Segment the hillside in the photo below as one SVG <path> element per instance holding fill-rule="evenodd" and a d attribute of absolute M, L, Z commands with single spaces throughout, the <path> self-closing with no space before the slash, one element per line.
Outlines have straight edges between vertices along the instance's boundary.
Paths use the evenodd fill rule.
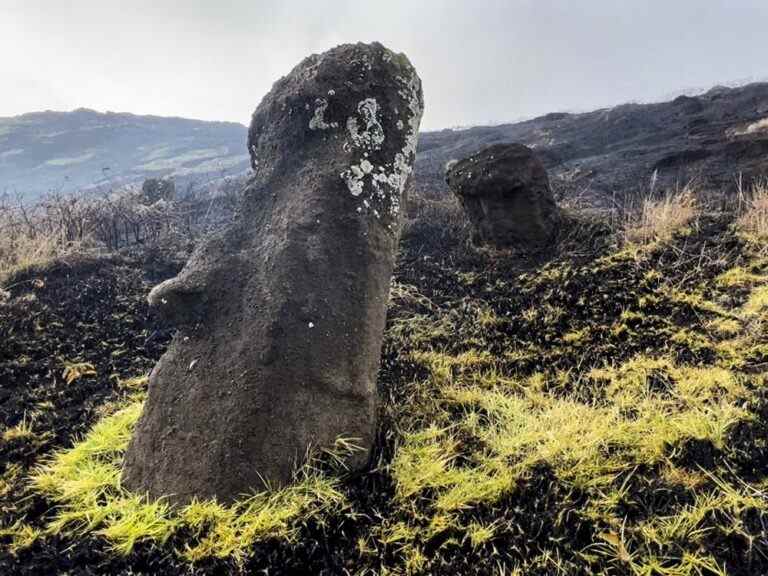
<path fill-rule="evenodd" d="M 41 112 L 0 119 L 0 192 L 20 193 L 28 198 L 53 190 L 68 192 L 100 186 L 114 186 L 140 182 L 149 177 L 174 176 L 179 184 L 194 181 L 202 182 L 223 176 L 242 173 L 249 168 L 248 156 L 245 149 L 245 127 L 236 123 L 211 122 L 120 113 L 99 113 L 85 108 L 70 112 Z"/>
<path fill-rule="evenodd" d="M 667 241 L 617 247 L 618 237 L 604 225 L 584 223 L 564 233 L 547 253 L 535 257 L 470 249 L 462 229 L 424 220 L 407 228 L 394 278 L 379 381 L 381 399 L 378 436 L 371 469 L 353 475 L 323 459 L 304 471 L 293 487 L 245 499 L 228 508 L 207 501 L 176 510 L 125 492 L 117 485 L 123 454 L 146 393 L 147 372 L 165 350 L 170 333 L 149 316 L 145 298 L 150 287 L 177 269 L 133 257 L 74 259 L 17 274 L 0 309 L 0 425 L 0 571 L 4 574 L 325 574 L 608 575 L 753 576 L 768 571 L 768 405 L 766 398 L 768 271 L 763 233 L 759 240 L 731 213 L 698 213 Z"/>
<path fill-rule="evenodd" d="M 717 87 L 697 96 L 681 96 L 670 102 L 647 104 L 627 104 L 580 114 L 554 113 L 523 122 L 421 133 L 416 164 L 416 187 L 425 196 L 446 194 L 442 171 L 447 160 L 464 157 L 486 145 L 502 142 L 520 142 L 538 149 L 559 195 L 588 195 L 592 203 L 607 204 L 614 195 L 647 190 L 656 171 L 656 186 L 668 186 L 694 179 L 703 187 L 721 191 L 733 188 L 739 172 L 746 178 L 768 174 L 768 84 L 763 83 L 734 88 Z M 0 191 L 17 191 L 34 196 L 52 189 L 70 191 L 102 184 L 137 182 L 149 177 L 174 175 L 178 182 L 208 179 L 249 170 L 244 125 L 77 110 L 69 113 L 45 112 L 0 119 Z"/>
<path fill-rule="evenodd" d="M 607 204 L 613 196 L 648 190 L 655 171 L 657 188 L 695 179 L 700 187 L 726 192 L 734 188 L 737 175 L 742 172 L 745 178 L 768 175 L 768 84 L 762 83 L 735 88 L 716 87 L 698 96 L 681 96 L 669 102 L 646 104 L 627 104 L 580 114 L 554 113 L 520 123 L 421 134 L 417 164 L 418 186 L 423 193 L 447 192 L 442 175 L 445 162 L 452 158 L 460 159 L 487 145 L 503 142 L 519 142 L 537 149 L 549 171 L 553 186 L 561 195 L 587 195 L 592 202 Z"/>
<path fill-rule="evenodd" d="M 343 458 L 355 451 L 355 439 L 339 437 L 334 447 L 312 455 L 290 484 L 240 496 L 231 503 L 193 500 L 176 505 L 129 490 L 120 480 L 128 444 L 147 401 L 149 373 L 169 347 L 188 337 L 147 305 L 151 288 L 176 275 L 201 235 L 229 221 L 233 209 L 208 220 L 215 202 L 206 198 L 195 212 L 180 200 L 147 202 L 138 192 L 44 204 L 37 223 L 7 210 L 0 247 L 12 256 L 0 274 L 0 574 L 290 575 L 753 576 L 768 573 L 768 182 L 747 182 L 738 201 L 730 197 L 739 173 L 748 181 L 768 171 L 768 85 L 751 85 L 658 104 L 624 106 L 583 114 L 555 114 L 512 125 L 423 133 L 417 160 L 417 195 L 408 203 L 391 282 L 378 376 L 376 432 L 368 467 L 351 472 Z M 554 235 L 541 248 L 477 246 L 458 201 L 444 199 L 443 163 L 491 143 L 513 139 L 535 145 L 547 165 L 557 193 L 579 199 L 565 204 Z M 695 178 L 698 185 L 605 212 L 593 209 L 648 188 L 654 175 L 659 189 Z M 316 316 L 302 316 L 301 329 L 317 339 Z M 199 433 L 206 441 L 219 442 L 208 421 L 200 419 Z M 260 251 L 253 267 L 237 262 L 237 271 L 268 267 Z M 206 356 L 182 363 L 185 376 Z M 204 380 L 213 402 L 223 391 Z M 105 230 L 118 236 L 112 244 L 99 235 Z M 260 344 L 249 337 L 243 350 Z"/>

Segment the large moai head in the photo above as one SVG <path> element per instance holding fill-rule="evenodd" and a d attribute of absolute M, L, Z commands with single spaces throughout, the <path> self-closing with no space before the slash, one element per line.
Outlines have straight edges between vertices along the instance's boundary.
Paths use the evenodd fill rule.
<path fill-rule="evenodd" d="M 403 190 L 411 174 L 423 105 L 420 80 L 405 55 L 392 53 L 378 43 L 341 46 L 324 54 L 309 56 L 287 76 L 278 81 L 254 113 L 249 131 L 248 144 L 253 169 L 257 178 L 265 180 L 293 173 L 300 163 L 328 180 L 325 184 L 332 186 L 342 182 L 358 213 L 369 215 L 387 229 L 394 229 L 397 222 Z"/>
<path fill-rule="evenodd" d="M 395 54 L 379 44 L 342 45 L 323 54 L 310 56 L 274 85 L 254 113 L 247 142 L 254 172 L 233 225 L 202 242 L 179 275 L 152 289 L 149 303 L 181 329 L 151 374 L 148 400 L 126 455 L 122 481 L 127 488 L 181 503 L 196 497 L 231 501 L 242 493 L 288 482 L 311 448 L 331 447 L 339 436 L 354 440 L 362 448 L 348 463 L 354 468 L 366 464 L 375 434 L 376 382 L 403 192 L 411 177 L 423 100 L 419 78 L 405 56 Z"/>

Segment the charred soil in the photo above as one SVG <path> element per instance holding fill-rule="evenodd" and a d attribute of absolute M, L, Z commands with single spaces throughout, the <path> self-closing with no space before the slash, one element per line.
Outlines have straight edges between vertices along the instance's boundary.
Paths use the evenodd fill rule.
<path fill-rule="evenodd" d="M 345 503 L 336 509 L 292 518 L 296 529 L 291 538 L 271 537 L 257 540 L 243 557 L 212 556 L 191 562 L 180 553 L 207 535 L 180 525 L 164 543 L 140 537 L 127 555 L 118 554 L 98 527 L 82 536 L 46 531 L 56 516 L 56 504 L 30 489 L 28 476 L 55 451 L 72 446 L 98 421 L 135 392 L 125 381 L 147 373 L 163 352 L 172 334 L 147 315 L 146 294 L 164 273 L 148 278 L 144 261 L 119 257 L 65 262 L 14 277 L 9 300 L 0 306 L 0 422 L 5 427 L 0 445 L 0 574 L 228 574 L 232 572 L 282 574 L 713 574 L 750 575 L 768 573 L 768 399 L 765 374 L 768 363 L 768 299 L 760 300 L 768 280 L 768 258 L 734 232 L 730 216 L 704 216 L 668 244 L 620 248 L 608 228 L 597 222 L 572 221 L 549 250 L 536 255 L 471 248 L 462 234 L 426 223 L 412 226 L 404 237 L 393 286 L 379 381 L 381 403 L 377 444 L 370 469 L 354 476 L 334 470 Z"/>

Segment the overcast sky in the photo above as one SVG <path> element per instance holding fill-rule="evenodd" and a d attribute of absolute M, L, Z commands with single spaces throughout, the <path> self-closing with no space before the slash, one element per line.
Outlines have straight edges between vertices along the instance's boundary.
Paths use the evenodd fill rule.
<path fill-rule="evenodd" d="M 0 0 L 0 117 L 45 109 L 68 110 L 79 107 L 248 123 L 252 111 L 274 81 L 310 53 L 323 51 L 342 42 L 377 40 L 408 55 L 422 77 L 427 102 L 423 128 L 432 129 L 462 125 L 498 123 L 561 110 L 581 111 L 628 101 L 654 101 L 687 89 L 768 78 L 768 0 L 184 0 Z"/>

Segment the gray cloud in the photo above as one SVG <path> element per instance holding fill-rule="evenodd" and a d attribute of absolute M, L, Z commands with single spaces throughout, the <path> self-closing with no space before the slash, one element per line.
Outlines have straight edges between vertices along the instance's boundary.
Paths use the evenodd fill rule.
<path fill-rule="evenodd" d="M 251 112 L 274 81 L 307 55 L 343 42 L 379 40 L 396 50 L 407 53 L 423 77 L 427 106 L 424 125 L 428 128 L 506 121 L 556 110 L 582 110 L 627 101 L 656 99 L 682 89 L 768 76 L 766 25 L 768 4 L 765 0 L 470 0 L 309 1 L 220 0 L 216 1 L 114 0 L 0 0 L 1 116 L 42 109 L 70 109 L 78 107 L 247 122 Z"/>

